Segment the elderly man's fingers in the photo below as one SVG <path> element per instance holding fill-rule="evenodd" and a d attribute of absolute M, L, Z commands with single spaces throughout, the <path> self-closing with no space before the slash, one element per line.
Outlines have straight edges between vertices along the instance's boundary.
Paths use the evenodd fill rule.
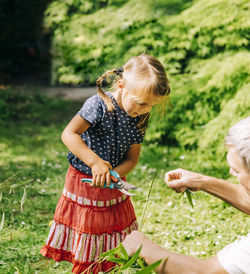
<path fill-rule="evenodd" d="M 182 178 L 183 179 L 175 180 L 167 182 L 167 185 L 171 188 L 176 192 L 179 193 L 184 192 L 188 187 L 186 179 Z"/>
<path fill-rule="evenodd" d="M 186 187 L 183 187 L 179 188 L 173 189 L 176 193 L 180 193 L 184 192 L 187 188 Z"/>
<path fill-rule="evenodd" d="M 171 188 L 179 188 L 184 186 L 185 184 L 185 180 L 183 179 L 180 179 L 176 180 L 172 180 L 167 182 L 167 185 Z"/>
<path fill-rule="evenodd" d="M 180 179 L 182 176 L 182 171 L 181 169 L 177 169 L 175 170 L 170 171 L 166 173 L 165 174 L 165 181 L 166 183 L 172 180 Z"/>

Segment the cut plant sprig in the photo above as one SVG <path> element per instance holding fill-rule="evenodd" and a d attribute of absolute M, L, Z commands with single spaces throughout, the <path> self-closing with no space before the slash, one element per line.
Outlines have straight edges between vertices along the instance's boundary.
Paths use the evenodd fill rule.
<path fill-rule="evenodd" d="M 196 194 L 189 189 L 188 188 L 182 193 L 182 197 L 185 197 L 186 196 L 188 201 L 192 208 L 194 208 L 193 199 L 194 196 L 196 198 L 197 197 Z"/>

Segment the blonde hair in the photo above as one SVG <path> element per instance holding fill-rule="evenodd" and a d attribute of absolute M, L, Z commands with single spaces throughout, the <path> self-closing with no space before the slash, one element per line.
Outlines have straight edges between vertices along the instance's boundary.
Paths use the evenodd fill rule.
<path fill-rule="evenodd" d="M 166 96 L 170 94 L 170 86 L 167 77 L 166 73 L 163 66 L 158 59 L 152 56 L 145 54 L 141 54 L 141 55 L 133 57 L 122 67 L 117 69 L 110 70 L 105 73 L 98 78 L 96 82 L 98 92 L 101 97 L 104 101 L 107 107 L 108 111 L 112 111 L 114 108 L 114 104 L 112 100 L 101 88 L 102 83 L 105 78 L 111 74 L 116 74 L 117 76 L 116 80 L 113 85 L 114 87 L 117 82 L 117 80 L 122 79 L 125 87 L 127 90 L 140 89 L 145 91 L 146 93 L 155 95 L 156 96 Z M 149 117 L 149 113 L 147 113 L 142 115 L 137 125 L 140 130 L 145 131 L 148 125 Z"/>

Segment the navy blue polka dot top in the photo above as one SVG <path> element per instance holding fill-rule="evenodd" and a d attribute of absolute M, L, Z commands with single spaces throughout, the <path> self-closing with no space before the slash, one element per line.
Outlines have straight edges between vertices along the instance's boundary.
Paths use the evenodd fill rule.
<path fill-rule="evenodd" d="M 91 125 L 81 136 L 86 145 L 92 150 L 101 158 L 106 161 L 110 162 L 113 168 L 126 158 L 126 154 L 131 145 L 135 144 L 139 144 L 143 142 L 144 135 L 136 126 L 141 116 L 131 117 L 123 110 L 119 106 L 111 93 L 107 92 L 106 94 L 111 97 L 116 108 L 112 111 L 108 111 L 103 99 L 97 94 L 90 97 L 84 104 L 77 114 L 90 123 Z M 67 155 L 68 160 L 71 165 L 83 173 L 91 175 L 91 168 L 89 167 L 72 153 L 69 151 Z"/>

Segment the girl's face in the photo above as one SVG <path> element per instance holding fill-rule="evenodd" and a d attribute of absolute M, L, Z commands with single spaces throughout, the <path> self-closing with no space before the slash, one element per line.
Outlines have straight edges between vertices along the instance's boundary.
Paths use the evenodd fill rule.
<path fill-rule="evenodd" d="M 120 89 L 121 95 L 121 102 L 122 108 L 126 111 L 129 116 L 134 117 L 150 112 L 153 106 L 158 104 L 162 102 L 164 100 L 164 96 L 159 96 L 144 94 L 146 93 L 142 91 L 144 90 L 128 90 L 124 88 L 125 89 Z"/>

